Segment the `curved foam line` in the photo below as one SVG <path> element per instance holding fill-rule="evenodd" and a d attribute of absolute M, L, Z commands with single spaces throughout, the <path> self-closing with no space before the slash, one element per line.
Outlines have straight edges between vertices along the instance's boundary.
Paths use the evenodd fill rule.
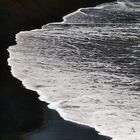
<path fill-rule="evenodd" d="M 64 16 L 63 17 L 62 19 L 64 20 L 60 23 L 64 23 L 67 22 L 67 18 L 70 16 L 77 14 L 75 13 L 80 13 L 87 15 L 86 13 L 80 11 L 82 10 L 80 9 L 84 9 L 82 8 L 80 8 L 76 11 L 71 13 Z"/>
<path fill-rule="evenodd" d="M 38 92 L 40 96 L 41 97 L 39 97 L 42 101 L 43 99 L 49 103 L 50 103 L 49 108 L 51 108 L 57 110 L 61 117 L 65 119 L 66 120 L 81 124 L 87 125 L 91 127 L 94 127 L 97 131 L 101 132 L 99 134 L 107 135 L 107 132 L 104 131 L 99 128 L 98 129 L 98 125 L 97 127 L 95 123 L 94 126 L 93 126 L 89 124 L 83 123 L 69 119 L 65 114 L 62 109 L 58 107 L 56 101 L 55 103 L 51 103 L 49 100 L 49 99 L 45 98 L 47 97 L 46 95 L 44 99 L 44 96 L 42 92 L 41 94 L 41 91 L 36 89 L 27 83 L 25 83 L 27 82 L 21 79 L 22 82 L 25 87 L 25 88 L 30 89 L 31 89 Z M 58 22 L 50 23 L 41 27 L 43 28 L 40 30 L 45 30 L 45 27 L 53 24 L 62 24 L 66 22 L 67 21 L 67 17 L 68 17 L 80 12 L 83 14 L 88 15 L 80 10 L 85 9 L 89 9 L 90 7 L 87 8 L 81 8 L 74 12 L 67 15 L 63 17 L 63 21 L 62 22 Z M 11 71 L 14 77 L 17 77 L 15 73 L 14 75 L 14 69 L 11 70 Z M 101 9 L 105 7 L 103 5 L 98 7 L 98 6 L 95 8 L 99 9 L 97 8 Z M 122 4 L 124 6 L 126 5 L 122 2 L 117 1 L 119 2 L 118 3 Z M 18 35 L 17 33 L 16 38 L 17 44 L 18 42 L 18 38 L 17 40 Z M 113 136 L 109 135 L 114 138 L 113 140 L 115 139 L 113 134 Z M 10 65 L 9 60 L 8 61 L 8 65 Z M 28 32 L 26 31 L 24 32 L 20 32 L 23 33 Z M 92 8 L 94 9 L 93 6 Z M 36 30 L 38 30 L 37 28 Z"/>
<path fill-rule="evenodd" d="M 131 2 L 127 0 L 118 0 L 117 2 L 121 4 L 129 7 L 130 8 L 140 8 L 140 2 Z"/>

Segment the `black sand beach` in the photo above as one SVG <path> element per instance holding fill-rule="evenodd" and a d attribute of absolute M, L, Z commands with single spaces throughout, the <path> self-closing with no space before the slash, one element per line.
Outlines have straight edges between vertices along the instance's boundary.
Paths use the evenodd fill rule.
<path fill-rule="evenodd" d="M 38 94 L 32 91 L 28 90 L 23 87 L 21 82 L 13 77 L 10 72 L 10 68 L 7 62 L 9 55 L 7 50 L 8 46 L 15 44 L 15 34 L 21 31 L 25 30 L 29 30 L 39 28 L 43 25 L 47 23 L 52 22 L 61 21 L 63 16 L 76 10 L 81 7 L 95 6 L 96 5 L 103 2 L 108 2 L 101 0 L 97 1 L 93 0 L 73 0 L 69 1 L 63 0 L 23 0 L 1 0 L 0 3 L 0 140 L 24 140 L 28 139 L 35 140 L 75 140 L 109 140 L 110 138 L 99 136 L 97 132 L 93 129 L 88 127 L 65 121 L 60 117 L 56 111 L 48 109 L 46 103 L 39 101 Z"/>

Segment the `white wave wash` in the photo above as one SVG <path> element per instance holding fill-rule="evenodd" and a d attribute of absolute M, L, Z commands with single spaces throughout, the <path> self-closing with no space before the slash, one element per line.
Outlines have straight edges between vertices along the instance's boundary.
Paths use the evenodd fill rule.
<path fill-rule="evenodd" d="M 39 30 L 34 30 L 20 33 L 16 35 L 17 45 L 11 46 L 8 50 L 10 54 L 10 58 L 8 60 L 9 64 L 12 68 L 12 74 L 23 82 L 23 85 L 28 88 L 38 92 L 41 100 L 45 101 L 50 103 L 49 107 L 57 110 L 64 119 L 94 127 L 102 134 L 107 135 L 113 138 L 113 140 L 140 140 L 140 92 L 139 88 L 140 80 L 139 73 L 140 75 L 140 28 L 140 12 L 137 0 L 133 1 L 132 0 L 126 1 L 121 0 L 117 2 L 102 5 L 92 8 L 82 8 L 75 12 L 64 17 L 64 21 L 61 23 L 52 23 L 45 25 Z"/>

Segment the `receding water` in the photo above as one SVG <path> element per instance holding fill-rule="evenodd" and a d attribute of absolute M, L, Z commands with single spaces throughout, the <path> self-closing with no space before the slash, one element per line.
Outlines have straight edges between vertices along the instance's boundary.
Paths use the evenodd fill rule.
<path fill-rule="evenodd" d="M 23 84 L 26 88 L 37 91 L 40 96 L 40 99 L 50 103 L 49 107 L 57 110 L 64 119 L 94 127 L 102 134 L 112 137 L 115 140 L 140 140 L 140 17 L 139 0 L 120 0 L 117 2 L 104 4 L 96 7 L 82 8 L 75 12 L 63 17 L 64 21 L 60 23 L 52 23 L 45 25 L 40 29 L 30 31 L 22 32 L 16 35 L 17 45 L 11 46 L 8 50 L 10 54 L 10 58 L 8 60 L 9 64 L 12 68 L 12 74 L 23 82 Z"/>

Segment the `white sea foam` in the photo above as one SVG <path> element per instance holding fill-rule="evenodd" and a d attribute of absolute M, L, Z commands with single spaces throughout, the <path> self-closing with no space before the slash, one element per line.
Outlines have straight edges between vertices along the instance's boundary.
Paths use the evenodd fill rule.
<path fill-rule="evenodd" d="M 49 107 L 57 110 L 64 119 L 94 127 L 102 134 L 112 137 L 115 140 L 140 140 L 140 86 L 139 88 L 140 80 L 140 37 L 139 10 L 132 10 L 126 2 L 118 1 L 120 2 L 106 4 L 93 8 L 82 8 L 75 12 L 64 17 L 64 21 L 61 23 L 51 23 L 43 26 L 42 29 L 23 32 L 16 35 L 17 45 L 11 46 L 8 50 L 10 54 L 10 58 L 8 60 L 9 64 L 12 68 L 12 74 L 23 82 L 23 85 L 27 88 L 37 91 L 40 95 L 40 99 L 50 103 Z"/>

